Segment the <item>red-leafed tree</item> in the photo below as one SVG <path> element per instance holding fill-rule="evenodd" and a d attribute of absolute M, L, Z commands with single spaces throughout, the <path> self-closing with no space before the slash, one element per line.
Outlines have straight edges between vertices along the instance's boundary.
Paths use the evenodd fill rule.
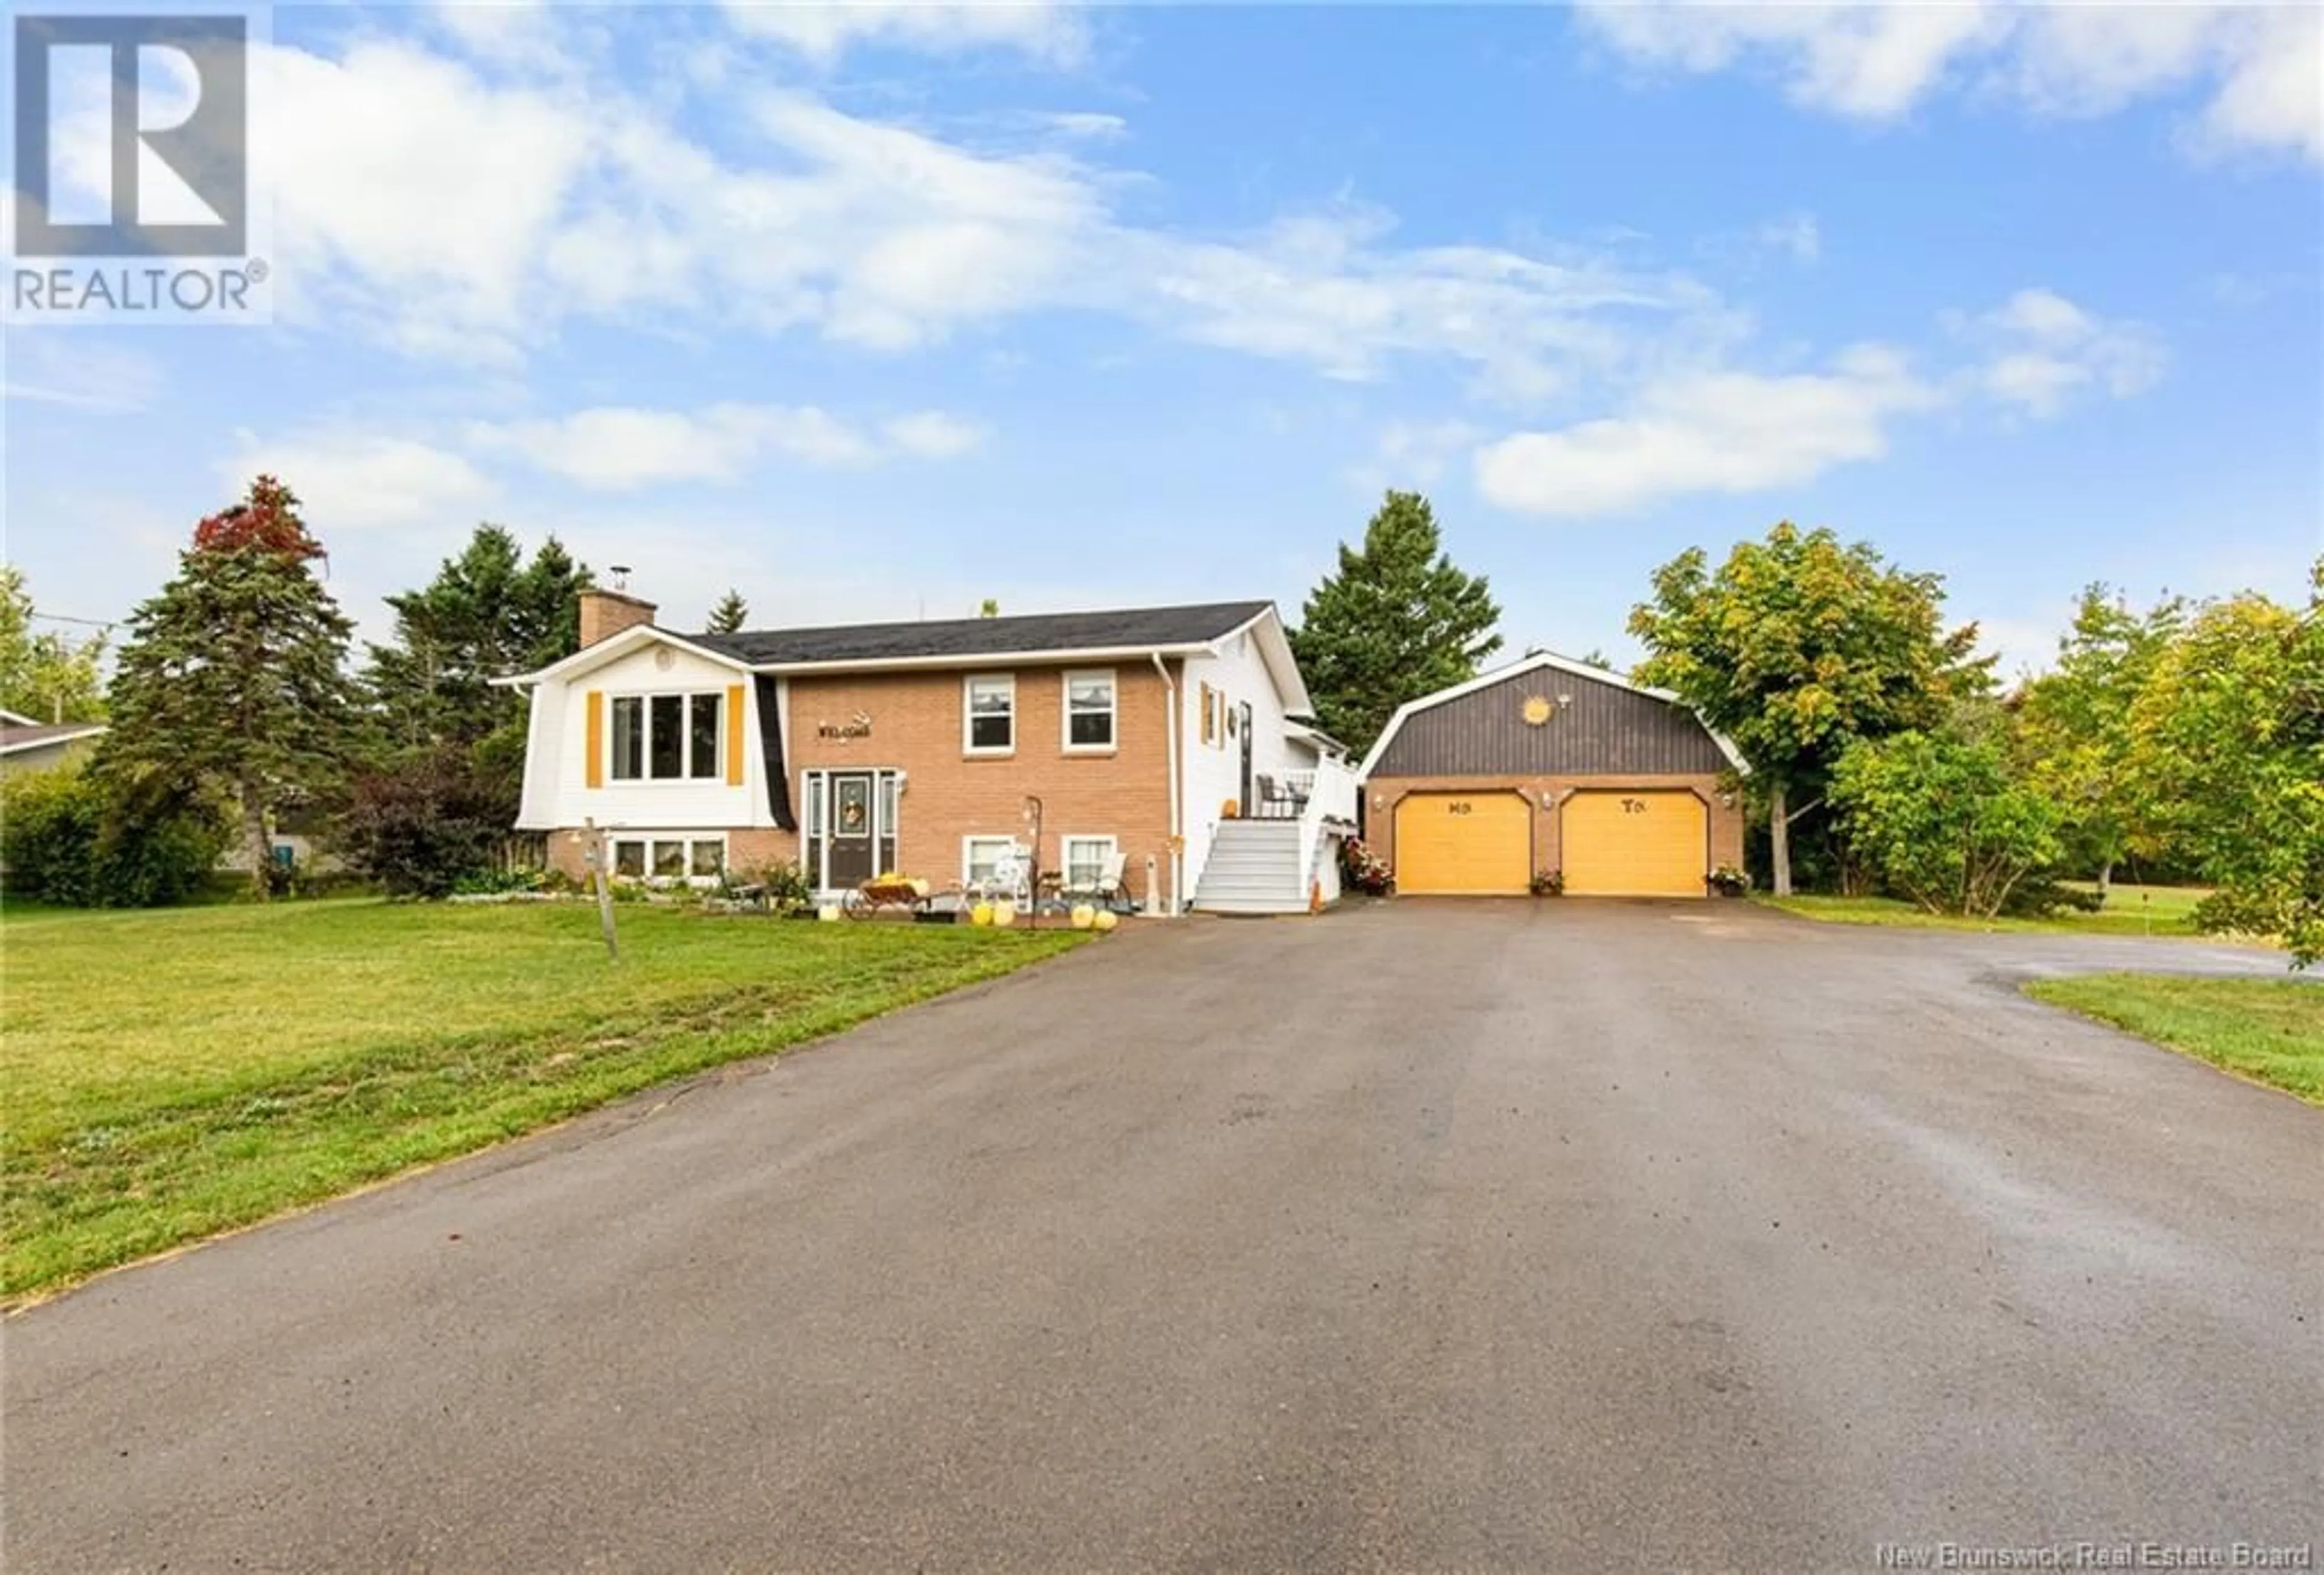
<path fill-rule="evenodd" d="M 278 806 L 316 795 L 340 776 L 355 730 L 355 689 L 343 666 L 352 626 L 309 566 L 325 550 L 303 523 L 297 497 L 273 477 L 260 476 L 242 502 L 200 521 L 176 577 L 134 613 L 108 696 L 112 726 L 98 757 L 100 769 L 215 788 L 233 799 L 251 866 L 254 896 L 268 895 L 269 817 Z"/>

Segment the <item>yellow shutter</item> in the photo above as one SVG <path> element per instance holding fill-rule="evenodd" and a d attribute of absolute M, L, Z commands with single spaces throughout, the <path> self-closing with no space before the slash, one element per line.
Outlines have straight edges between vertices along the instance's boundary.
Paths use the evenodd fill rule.
<path fill-rule="evenodd" d="M 603 691 L 592 690 L 586 694 L 586 750 L 585 783 L 591 789 L 604 787 L 604 696 Z"/>
<path fill-rule="evenodd" d="M 1571 795 L 1563 806 L 1561 842 L 1567 895 L 1704 897 L 1708 861 L 1707 808 L 1692 792 L 1662 790 L 1590 790 Z"/>
<path fill-rule="evenodd" d="M 1528 889 L 1531 872 L 1531 806 L 1525 798 L 1510 791 L 1420 792 L 1406 795 L 1395 808 L 1395 875 L 1398 892 L 1407 895 L 1522 895 Z"/>
<path fill-rule="evenodd" d="M 743 784 L 744 721 L 744 689 L 741 685 L 729 686 L 726 691 L 726 753 L 725 781 L 730 786 L 739 787 Z"/>

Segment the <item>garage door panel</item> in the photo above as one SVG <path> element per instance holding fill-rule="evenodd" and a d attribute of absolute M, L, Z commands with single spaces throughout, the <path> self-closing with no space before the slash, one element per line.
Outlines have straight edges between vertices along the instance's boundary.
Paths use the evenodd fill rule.
<path fill-rule="evenodd" d="M 1590 790 L 1570 796 L 1562 808 L 1562 842 L 1566 893 L 1572 895 L 1703 897 L 1707 867 L 1708 809 L 1701 798 L 1691 792 L 1665 790 Z"/>
<path fill-rule="evenodd" d="M 1512 792 L 1425 792 L 1406 795 L 1396 807 L 1396 875 L 1397 889 L 1404 894 L 1517 895 L 1528 890 L 1531 870 L 1531 806 L 1522 797 Z"/>

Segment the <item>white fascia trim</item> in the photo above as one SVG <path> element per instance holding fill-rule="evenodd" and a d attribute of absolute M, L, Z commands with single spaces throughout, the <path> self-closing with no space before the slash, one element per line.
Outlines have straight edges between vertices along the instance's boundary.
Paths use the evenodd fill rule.
<path fill-rule="evenodd" d="M 639 624 L 622 631 L 532 673 L 505 676 L 489 680 L 494 686 L 517 686 L 573 677 L 633 648 L 649 643 L 667 643 L 737 672 L 752 672 L 750 663 L 700 645 L 680 635 L 650 624 Z"/>
<path fill-rule="evenodd" d="M 1000 671 L 1013 664 L 1077 664 L 1093 666 L 1114 662 L 1143 660 L 1153 655 L 1167 657 L 1206 654 L 1212 648 L 1206 643 L 1107 648 L 1072 648 L 1058 649 L 991 652 L 973 655 L 948 655 L 800 662 L 770 662 L 750 667 L 751 671 L 771 674 L 809 676 L 882 670 L 947 668 L 979 674 Z"/>
<path fill-rule="evenodd" d="M 12 754 L 26 751 L 73 742 L 106 732 L 108 729 L 106 724 L 97 723 L 72 732 L 51 734 L 38 739 L 23 740 L 0 746 L 0 755 Z"/>
<path fill-rule="evenodd" d="M 1291 648 L 1278 610 L 1271 603 L 1244 623 L 1228 631 L 1206 648 L 1214 657 L 1236 635 L 1256 631 L 1261 646 L 1261 655 L 1277 686 L 1286 717 L 1308 715 L 1314 705 Z"/>
<path fill-rule="evenodd" d="M 1359 779 L 1368 781 L 1381 757 L 1410 715 L 1471 695 L 1527 671 L 1545 668 L 1561 671 L 1677 705 L 1692 714 L 1738 774 L 1748 775 L 1750 768 L 1733 741 L 1702 720 L 1699 714 L 1673 691 L 1637 683 L 1615 672 L 1549 652 L 1539 652 L 1465 681 L 1406 703 L 1398 708 L 1359 768 Z"/>

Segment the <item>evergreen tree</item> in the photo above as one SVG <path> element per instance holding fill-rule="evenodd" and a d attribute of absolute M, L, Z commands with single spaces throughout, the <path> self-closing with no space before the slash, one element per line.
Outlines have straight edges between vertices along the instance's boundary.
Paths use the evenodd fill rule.
<path fill-rule="evenodd" d="M 1318 725 L 1360 755 L 1368 750 L 1398 706 L 1412 698 L 1470 678 L 1502 642 L 1494 630 L 1499 615 L 1485 578 L 1459 571 L 1442 549 L 1440 530 L 1428 501 L 1420 494 L 1390 491 L 1368 524 L 1360 549 L 1341 544 L 1337 571 L 1325 576 L 1304 604 L 1301 625 L 1289 637 L 1310 692 Z"/>
<path fill-rule="evenodd" d="M 733 634 L 744 630 L 749 614 L 748 604 L 736 589 L 730 587 L 712 611 L 705 626 L 705 632 L 715 634 Z"/>
<path fill-rule="evenodd" d="M 109 693 L 111 728 L 97 756 L 98 768 L 126 778 L 155 778 L 220 790 L 235 804 L 255 897 L 263 901 L 268 890 L 268 815 L 279 806 L 317 793 L 336 780 L 344 766 L 355 721 L 353 686 L 342 668 L 353 626 L 309 566 L 325 551 L 303 523 L 296 497 L 273 477 L 261 475 L 244 501 L 200 522 L 172 580 L 134 612 Z"/>
<path fill-rule="evenodd" d="M 371 647 L 366 679 L 388 742 L 397 749 L 473 747 L 499 731 L 522 726 L 525 706 L 522 695 L 491 680 L 546 665 L 578 649 L 578 595 L 591 582 L 590 573 L 551 536 L 526 563 L 515 538 L 500 525 L 479 524 L 461 554 L 444 560 L 435 578 L 422 588 L 384 597 L 395 618 L 392 642 Z"/>
<path fill-rule="evenodd" d="M 20 568 L 0 564 L 0 707 L 42 723 L 96 720 L 104 713 L 100 663 L 106 641 L 103 633 L 80 640 L 59 632 L 33 631 L 33 601 Z"/>

